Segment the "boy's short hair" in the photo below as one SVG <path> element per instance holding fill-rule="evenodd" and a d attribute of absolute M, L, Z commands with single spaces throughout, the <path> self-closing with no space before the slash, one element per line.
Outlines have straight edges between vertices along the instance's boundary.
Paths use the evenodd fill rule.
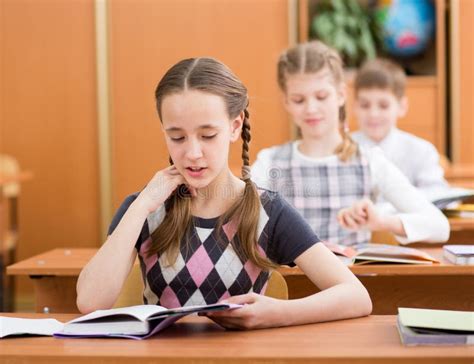
<path fill-rule="evenodd" d="M 354 83 L 356 95 L 361 89 L 379 88 L 382 89 L 389 89 L 400 100 L 405 94 L 405 90 L 406 76 L 404 70 L 397 64 L 387 59 L 377 58 L 366 61 L 357 72 Z"/>

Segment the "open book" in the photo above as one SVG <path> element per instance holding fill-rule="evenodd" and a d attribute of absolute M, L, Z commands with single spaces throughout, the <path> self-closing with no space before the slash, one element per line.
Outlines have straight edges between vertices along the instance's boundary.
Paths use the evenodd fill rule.
<path fill-rule="evenodd" d="M 194 313 L 220 311 L 238 308 L 242 305 L 217 303 L 212 305 L 191 306 L 169 309 L 156 305 L 141 305 L 103 310 L 98 310 L 65 323 L 60 322 L 54 319 L 27 319 L 7 317 L 0 317 L 0 338 L 7 336 L 28 334 L 33 335 L 44 335 L 60 337 L 115 337 L 137 339 L 146 339 L 167 327 L 184 316 Z"/>
<path fill-rule="evenodd" d="M 369 244 L 360 244 L 353 246 L 344 246 L 337 244 L 325 242 L 325 245 L 334 253 L 339 256 L 346 265 L 358 265 L 372 263 L 394 263 L 417 264 L 427 264 L 440 263 L 438 261 L 427 253 L 417 249 L 393 245 L 368 243 Z"/>
<path fill-rule="evenodd" d="M 409 346 L 422 345 L 474 345 L 474 312 L 464 311 L 436 310 L 430 309 L 398 308 L 398 316 L 397 325 L 402 343 Z"/>

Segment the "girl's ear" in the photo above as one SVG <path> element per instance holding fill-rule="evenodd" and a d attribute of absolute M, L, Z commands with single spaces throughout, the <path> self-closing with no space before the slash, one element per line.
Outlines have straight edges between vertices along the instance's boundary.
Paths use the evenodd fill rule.
<path fill-rule="evenodd" d="M 232 143 L 238 140 L 241 134 L 243 123 L 245 116 L 244 111 L 242 111 L 231 123 L 231 141 Z"/>
<path fill-rule="evenodd" d="M 281 100 L 284 107 L 287 112 L 289 112 L 288 107 L 289 109 L 288 97 L 286 93 L 287 92 L 281 91 L 280 94 Z"/>

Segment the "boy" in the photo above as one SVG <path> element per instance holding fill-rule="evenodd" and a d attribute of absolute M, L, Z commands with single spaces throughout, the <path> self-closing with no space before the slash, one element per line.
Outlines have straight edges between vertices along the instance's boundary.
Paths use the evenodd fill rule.
<path fill-rule="evenodd" d="M 355 80 L 355 112 L 359 125 L 360 130 L 352 134 L 353 139 L 362 145 L 371 146 L 377 146 L 382 149 L 386 157 L 394 163 L 406 176 L 413 185 L 419 189 L 430 199 L 442 190 L 448 187 L 443 170 L 440 165 L 438 152 L 431 143 L 412 134 L 399 130 L 396 126 L 397 120 L 405 115 L 409 106 L 405 94 L 405 83 L 406 79 L 403 69 L 389 60 L 381 59 L 374 59 L 366 62 L 357 73 Z"/>

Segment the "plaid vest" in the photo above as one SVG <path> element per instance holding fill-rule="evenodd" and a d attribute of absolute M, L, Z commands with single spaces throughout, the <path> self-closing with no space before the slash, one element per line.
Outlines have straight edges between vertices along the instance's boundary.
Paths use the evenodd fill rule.
<path fill-rule="evenodd" d="M 293 142 L 281 146 L 274 154 L 272 159 L 271 168 L 267 173 L 270 183 L 270 189 L 278 192 L 301 213 L 321 240 L 346 245 L 352 245 L 360 243 L 367 243 L 370 239 L 371 234 L 369 230 L 350 231 L 341 227 L 337 220 L 337 214 L 340 209 L 351 206 L 355 202 L 363 198 L 370 198 L 370 172 L 368 162 L 361 151 L 347 162 L 343 162 L 338 158 L 334 158 L 330 162 L 322 164 L 313 164 L 295 155 Z"/>

